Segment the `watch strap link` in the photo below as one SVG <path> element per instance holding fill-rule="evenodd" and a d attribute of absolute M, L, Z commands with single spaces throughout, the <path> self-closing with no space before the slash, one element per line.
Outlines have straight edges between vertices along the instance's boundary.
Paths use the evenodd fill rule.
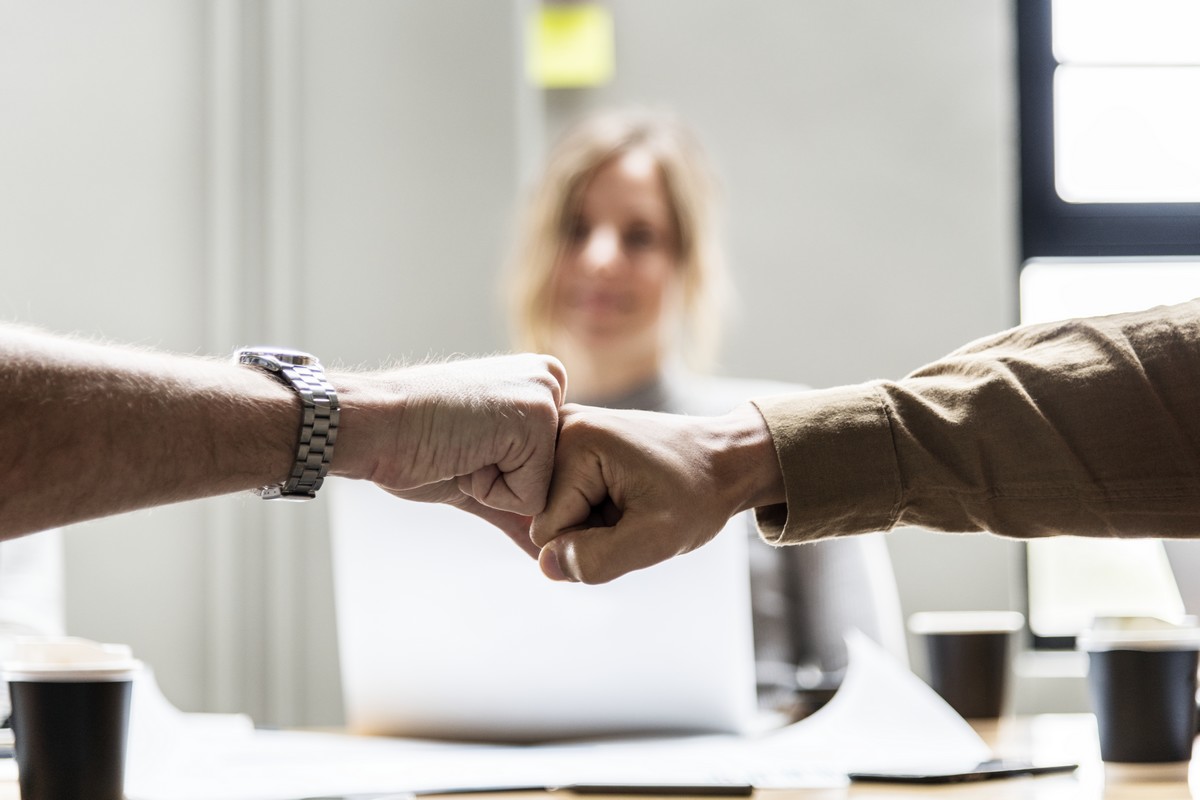
<path fill-rule="evenodd" d="M 302 417 L 296 458 L 288 478 L 284 483 L 261 487 L 257 493 L 264 499 L 288 498 L 298 499 L 315 497 L 330 467 L 339 421 L 339 403 L 335 392 L 320 366 L 281 363 L 278 375 L 297 392 L 302 404 Z"/>

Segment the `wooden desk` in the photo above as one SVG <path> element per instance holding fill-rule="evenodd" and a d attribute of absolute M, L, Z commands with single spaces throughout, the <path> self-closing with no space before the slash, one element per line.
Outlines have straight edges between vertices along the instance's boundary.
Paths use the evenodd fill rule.
<path fill-rule="evenodd" d="M 935 798 L 977 800 L 1200 800 L 1200 748 L 1190 764 L 1190 781 L 1134 781 L 1110 775 L 1106 781 L 1105 767 L 1100 760 L 1094 718 L 1087 714 L 1044 715 L 975 724 L 976 728 L 999 757 L 1024 758 L 1037 762 L 1066 761 L 1080 763 L 1080 769 L 1073 774 L 993 780 L 967 784 L 936 786 L 908 786 L 885 784 L 852 784 L 846 788 L 796 791 L 774 790 L 755 792 L 759 800 L 839 800 L 930 797 Z M 0 800 L 19 800 L 19 791 L 11 765 L 0 765 Z M 461 795 L 454 800 L 547 800 L 547 793 L 510 793 L 494 795 Z M 554 798 L 564 800 L 574 796 L 564 794 Z"/>
<path fill-rule="evenodd" d="M 907 798 L 924 797 L 969 798 L 973 800 L 1153 800 L 1192 800 L 1200 797 L 1200 791 L 1193 794 L 1188 784 L 1200 787 L 1200 758 L 1194 757 L 1189 769 L 1190 780 L 1145 780 L 1107 770 L 1100 759 L 1094 716 L 1088 714 L 1066 714 L 1004 719 L 998 722 L 978 722 L 973 725 L 993 749 L 997 757 L 1031 760 L 1037 763 L 1077 762 L 1081 767 L 1075 772 L 1067 774 L 1001 779 L 965 784 L 937 786 L 909 786 L 878 784 L 854 784 L 834 796 L 850 798 Z M 782 794 L 805 794 L 771 792 L 766 800 L 783 800 Z"/>
<path fill-rule="evenodd" d="M 894 798 L 908 800 L 919 797 L 976 800 L 1200 800 L 1200 747 L 1190 766 L 1190 785 L 1198 787 L 1194 794 L 1186 781 L 1132 781 L 1128 777 L 1118 781 L 1114 775 L 1106 782 L 1105 768 L 1100 759 L 1094 718 L 1089 714 L 1069 714 L 1007 719 L 999 722 L 981 722 L 974 725 L 999 757 L 1021 758 L 1044 763 L 1063 761 L 1080 764 L 1080 769 L 1070 774 L 1001 779 L 974 783 L 940 785 L 852 784 L 845 788 L 813 790 L 771 790 L 755 792 L 755 797 L 761 800 L 843 800 Z M 504 794 L 496 800 L 546 800 L 546 794 Z M 480 796 L 462 795 L 453 800 L 480 800 Z"/>

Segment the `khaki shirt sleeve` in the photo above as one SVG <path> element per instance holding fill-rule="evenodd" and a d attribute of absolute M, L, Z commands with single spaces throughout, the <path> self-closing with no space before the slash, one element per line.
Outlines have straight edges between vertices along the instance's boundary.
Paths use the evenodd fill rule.
<path fill-rule="evenodd" d="M 783 544 L 910 525 L 945 531 L 987 531 L 1020 539 L 1049 535 L 1200 537 L 1200 300 L 1143 312 L 1017 328 L 970 344 L 896 382 L 882 382 L 755 401 L 771 432 L 785 480 L 787 505 L 757 509 L 760 530 L 768 541 Z"/>

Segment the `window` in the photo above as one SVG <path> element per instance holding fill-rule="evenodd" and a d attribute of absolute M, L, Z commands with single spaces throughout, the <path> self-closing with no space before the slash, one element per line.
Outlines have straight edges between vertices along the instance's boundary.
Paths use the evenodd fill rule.
<path fill-rule="evenodd" d="M 1050 256 L 1200 255 L 1200 0 L 1018 0 L 1018 19 L 1021 150 L 1022 260 Z"/>
<path fill-rule="evenodd" d="M 1021 321 L 1030 322 L 1138 309 L 1200 296 L 1200 0 L 1017 0 L 1021 147 Z M 1063 537 L 1026 546 L 1027 611 L 1035 646 L 1071 647 L 1076 633 L 1096 615 L 1107 613 L 1149 613 L 1167 616 L 1200 611 L 1184 601 L 1198 596 L 1195 586 L 1176 585 L 1168 565 L 1182 556 L 1177 543 L 1166 549 L 1157 541 L 1100 541 Z"/>
<path fill-rule="evenodd" d="M 1189 0 L 1054 0 L 1052 7 L 1052 51 L 1057 65 L 1053 82 L 1055 186 L 1060 199 L 1070 203 L 1155 203 L 1200 202 L 1200 3 Z"/>

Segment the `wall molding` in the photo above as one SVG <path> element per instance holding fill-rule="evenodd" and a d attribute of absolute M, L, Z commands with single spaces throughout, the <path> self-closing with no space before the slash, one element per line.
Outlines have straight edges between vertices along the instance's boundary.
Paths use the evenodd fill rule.
<path fill-rule="evenodd" d="M 294 276 L 298 260 L 299 14 L 295 4 L 276 0 L 252 2 L 217 0 L 207 6 L 208 252 L 206 276 L 208 351 L 229 352 L 237 345 L 259 343 L 297 344 L 301 298 Z M 212 503 L 208 516 L 206 706 L 213 710 L 245 711 L 261 723 L 288 725 L 305 723 L 303 592 L 303 569 L 312 537 L 296 535 L 305 519 L 283 508 L 266 508 L 238 498 Z"/>

